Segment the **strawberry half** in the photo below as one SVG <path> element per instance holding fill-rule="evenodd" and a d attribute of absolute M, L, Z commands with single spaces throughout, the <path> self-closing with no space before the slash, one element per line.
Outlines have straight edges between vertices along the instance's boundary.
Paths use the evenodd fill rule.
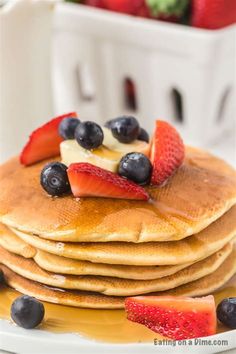
<path fill-rule="evenodd" d="M 159 185 L 166 181 L 184 161 L 185 151 L 184 145 L 182 139 L 179 134 L 173 126 L 166 122 L 158 120 L 156 122 L 156 126 L 151 148 L 151 161 L 153 165 L 153 170 L 151 180 L 152 185 Z"/>
<path fill-rule="evenodd" d="M 69 180 L 71 187 L 72 192 L 75 197 L 103 197 L 125 199 L 148 200 L 149 196 L 145 189 L 131 181 L 127 180 L 119 175 L 88 163 L 75 163 L 70 165 L 67 171 Z"/>
<path fill-rule="evenodd" d="M 60 136 L 58 132 L 59 125 L 61 121 L 65 118 L 70 118 L 72 117 L 77 118 L 77 113 L 71 112 L 55 118 L 50 121 L 37 129 L 30 135 L 29 140 L 23 149 L 20 156 L 20 161 L 22 165 L 28 166 L 45 159 L 57 156 L 60 152 L 60 143 L 64 140 Z"/>
<path fill-rule="evenodd" d="M 218 29 L 236 23 L 236 0 L 192 0 L 192 22 L 191 20 L 193 26 L 208 29 Z"/>
<path fill-rule="evenodd" d="M 212 335 L 216 333 L 216 314 L 214 297 L 212 295 L 200 298 L 196 298 L 172 296 L 144 296 L 127 298 L 125 301 L 125 307 L 127 314 L 127 318 L 130 320 L 144 325 L 153 331 L 158 333 L 163 336 L 178 340 L 202 337 Z"/>

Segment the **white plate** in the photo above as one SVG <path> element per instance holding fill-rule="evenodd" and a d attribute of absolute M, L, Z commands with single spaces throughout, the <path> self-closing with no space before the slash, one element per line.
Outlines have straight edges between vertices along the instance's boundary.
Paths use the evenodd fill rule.
<path fill-rule="evenodd" d="M 154 345 L 154 343 L 120 344 L 106 344 L 86 339 L 76 334 L 56 334 L 40 330 L 25 330 L 10 323 L 8 321 L 0 320 L 0 348 L 9 351 L 19 354 L 89 354 L 93 353 L 100 354 L 143 354 L 180 353 L 182 354 L 187 353 L 206 354 L 219 353 L 226 350 L 236 348 L 236 330 L 226 332 L 209 337 L 202 338 L 197 340 L 199 342 L 190 344 L 182 342 L 176 342 L 175 346 L 170 342 L 163 345 Z M 209 341 L 206 345 L 204 341 Z"/>

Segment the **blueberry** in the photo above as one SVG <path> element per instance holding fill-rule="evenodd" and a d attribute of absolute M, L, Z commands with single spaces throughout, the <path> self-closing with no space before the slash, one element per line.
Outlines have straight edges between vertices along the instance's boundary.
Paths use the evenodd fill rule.
<path fill-rule="evenodd" d="M 111 131 L 113 135 L 119 142 L 128 144 L 137 139 L 140 131 L 140 127 L 138 122 L 137 119 L 131 116 L 125 116 L 114 119 L 110 124 L 111 130 Z"/>
<path fill-rule="evenodd" d="M 150 181 L 151 174 L 152 170 L 152 166 L 150 161 L 145 155 L 141 153 L 133 152 L 134 153 L 129 153 L 122 158 L 119 164 L 118 171 L 119 175 L 120 175 L 135 182 L 136 183 L 143 185 L 149 183 Z"/>
<path fill-rule="evenodd" d="M 217 310 L 217 316 L 218 320 L 228 327 L 234 329 L 236 329 L 236 297 L 231 297 L 233 298 L 226 298 L 218 305 Z"/>
<path fill-rule="evenodd" d="M 141 141 L 145 141 L 145 142 L 149 143 L 149 135 L 146 130 L 145 130 L 142 128 L 141 128 L 137 139 Z"/>
<path fill-rule="evenodd" d="M 69 139 L 74 139 L 75 131 L 80 122 L 80 120 L 76 118 L 64 118 L 61 122 L 59 126 L 59 133 L 62 138 L 66 140 Z"/>
<path fill-rule="evenodd" d="M 67 166 L 59 162 L 53 162 L 46 165 L 41 172 L 40 181 L 41 185 L 48 194 L 52 196 L 60 196 L 62 195 L 70 192 L 70 186 L 67 174 Z"/>
<path fill-rule="evenodd" d="M 32 297 L 26 295 L 18 297 L 12 304 L 11 307 L 11 317 L 12 319 L 17 325 L 26 329 L 30 329 L 34 328 L 39 325 L 42 321 L 44 317 L 45 312 L 43 304 L 33 297 Z"/>
<path fill-rule="evenodd" d="M 109 129 L 111 129 L 112 124 L 114 123 L 116 119 L 110 119 L 112 120 L 108 120 L 105 124 L 104 126 Z"/>
<path fill-rule="evenodd" d="M 97 124 L 95 122 L 87 121 L 79 124 L 75 132 L 75 138 L 77 141 L 79 145 L 88 150 L 90 150 L 98 148 L 103 142 L 104 136 L 102 128 Z"/>
<path fill-rule="evenodd" d="M 4 277 L 4 275 L 1 269 L 0 271 L 0 286 L 4 284 L 5 282 Z"/>

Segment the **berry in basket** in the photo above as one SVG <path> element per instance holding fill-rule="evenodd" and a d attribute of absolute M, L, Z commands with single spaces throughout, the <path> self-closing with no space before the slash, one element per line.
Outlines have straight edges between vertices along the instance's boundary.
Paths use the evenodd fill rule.
<path fill-rule="evenodd" d="M 185 23 L 195 27 L 207 29 L 219 29 L 236 23 L 236 0 L 67 0 L 65 1 L 81 3 L 90 6 L 108 10 L 120 13 L 123 13 L 139 17 L 150 18 L 163 21 L 181 23 Z"/>
<path fill-rule="evenodd" d="M 236 23 L 236 0 L 192 0 L 192 16 L 191 20 L 192 26 L 197 27 L 209 29 L 218 29 Z"/>
<path fill-rule="evenodd" d="M 99 8 L 104 9 L 106 9 L 106 6 L 104 0 L 86 0 L 86 5 Z"/>

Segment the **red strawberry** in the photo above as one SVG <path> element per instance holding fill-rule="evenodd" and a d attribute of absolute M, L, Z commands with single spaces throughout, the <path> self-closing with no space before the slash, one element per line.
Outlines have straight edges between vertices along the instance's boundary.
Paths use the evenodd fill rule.
<path fill-rule="evenodd" d="M 192 22 L 191 20 L 193 26 L 208 29 L 218 29 L 236 23 L 236 0 L 192 0 Z"/>
<path fill-rule="evenodd" d="M 152 17 L 150 11 L 149 7 L 147 5 L 145 1 L 139 8 L 135 14 L 136 16 L 146 18 L 150 18 Z"/>
<path fill-rule="evenodd" d="M 177 168 L 183 163 L 185 153 L 184 150 L 184 145 L 182 140 L 179 134 L 173 126 L 168 123 L 164 121 L 156 120 L 156 127 L 152 143 L 151 150 L 151 161 L 153 165 L 153 169 L 151 181 L 152 185 L 157 185 L 161 184 L 174 173 Z"/>
<path fill-rule="evenodd" d="M 77 113 L 73 112 L 54 118 L 50 121 L 34 131 L 30 136 L 28 142 L 23 149 L 20 156 L 20 162 L 24 165 L 28 166 L 42 160 L 59 155 L 60 151 L 60 144 L 63 139 L 59 136 L 58 129 L 60 122 L 65 118 L 73 117 L 77 117 Z"/>
<path fill-rule="evenodd" d="M 127 318 L 130 320 L 144 325 L 153 331 L 158 333 L 163 336 L 178 340 L 202 337 L 212 335 L 216 333 L 216 314 L 214 297 L 212 295 L 200 298 L 181 297 L 173 296 L 144 296 L 127 298 L 125 301 L 125 307 L 127 314 Z"/>
<path fill-rule="evenodd" d="M 104 0 L 104 3 L 107 8 L 108 9 L 112 11 L 129 14 L 134 15 L 137 13 L 141 6 L 143 6 L 144 0 Z"/>
<path fill-rule="evenodd" d="M 88 163 L 75 163 L 70 165 L 67 171 L 73 195 L 76 197 L 88 197 L 92 196 L 99 197 L 105 197 L 114 198 L 125 199 L 148 200 L 149 196 L 145 189 L 131 181 L 127 180 L 119 175 Z"/>

